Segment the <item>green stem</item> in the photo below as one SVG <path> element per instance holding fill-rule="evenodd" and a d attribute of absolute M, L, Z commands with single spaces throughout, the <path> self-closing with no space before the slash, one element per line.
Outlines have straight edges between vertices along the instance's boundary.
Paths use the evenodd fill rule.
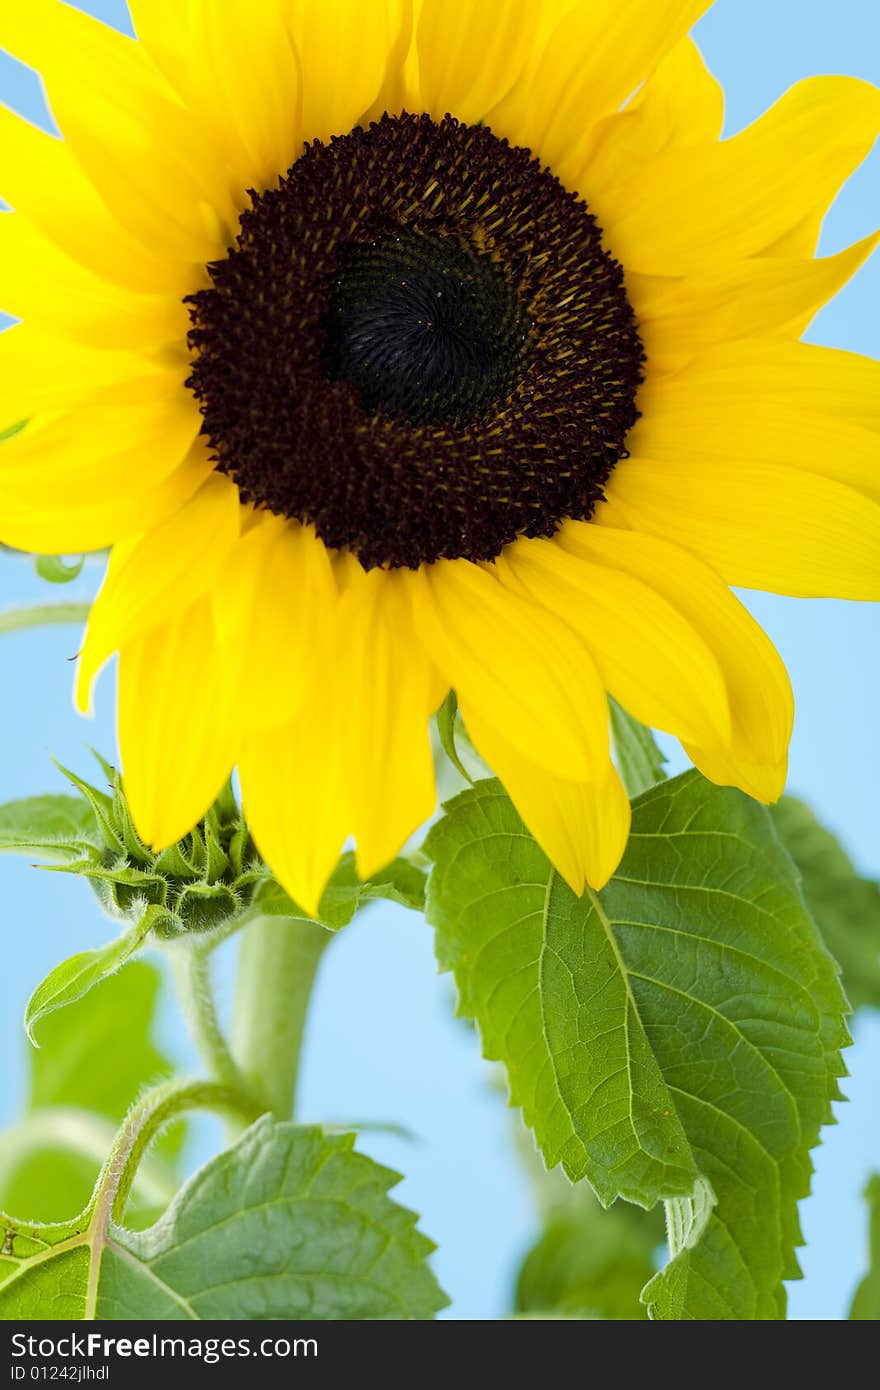
<path fill-rule="evenodd" d="M 250 1122 L 259 1117 L 260 1108 L 250 1096 L 233 1087 L 213 1082 L 176 1079 L 159 1085 L 142 1098 L 129 1113 L 121 1128 L 96 1186 L 93 1224 L 108 1224 L 110 1219 L 121 1221 L 130 1190 L 142 1158 L 153 1139 L 174 1117 L 188 1110 L 203 1109 L 236 1114 Z"/>
<path fill-rule="evenodd" d="M 321 957 L 333 934 L 309 919 L 258 917 L 244 929 L 239 955 L 233 1031 L 233 1049 L 247 1085 L 263 1099 L 278 1119 L 289 1119 L 293 1113 L 300 1058 L 310 996 Z"/>
<path fill-rule="evenodd" d="M 32 627 L 79 623 L 85 623 L 89 616 L 91 606 L 87 603 L 68 602 L 55 604 L 33 605 L 0 611 L 0 634 Z"/>
<path fill-rule="evenodd" d="M 40 1157 L 47 1149 L 71 1151 L 99 1170 L 114 1143 L 118 1126 L 104 1117 L 75 1107 L 50 1106 L 32 1111 L 9 1129 L 0 1133 L 0 1190 L 7 1190 L 15 1173 L 32 1162 L 39 1163 Z M 162 1159 L 147 1155 L 136 1173 L 135 1186 L 138 1193 L 150 1205 L 165 1208 L 172 1200 L 179 1185 L 172 1167 Z"/>
<path fill-rule="evenodd" d="M 247 1091 L 247 1084 L 232 1055 L 218 1017 L 211 980 L 211 956 L 209 950 L 190 939 L 174 943 L 169 951 L 179 1002 L 193 1039 L 201 1057 L 213 1079 L 243 1091 Z"/>

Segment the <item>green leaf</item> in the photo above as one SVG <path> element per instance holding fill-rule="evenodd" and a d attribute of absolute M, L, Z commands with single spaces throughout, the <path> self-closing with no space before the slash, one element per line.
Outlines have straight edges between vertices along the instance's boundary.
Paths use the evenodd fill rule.
<path fill-rule="evenodd" d="M 186 1183 L 164 1216 L 151 1228 L 138 1234 L 103 1221 L 98 1207 L 67 1227 L 24 1228 L 6 1221 L 7 1236 L 0 1262 L 0 1318 L 132 1320 L 430 1319 L 446 1302 L 427 1262 L 433 1244 L 416 1229 L 416 1217 L 387 1196 L 400 1177 L 353 1149 L 353 1135 L 328 1135 L 317 1127 L 274 1122 L 264 1116 L 234 1146 L 208 1163 Z"/>
<path fill-rule="evenodd" d="M 59 1105 L 83 1107 L 116 1122 L 121 1120 L 142 1086 L 171 1073 L 172 1065 L 166 1055 L 155 1046 L 152 1035 L 161 982 L 160 972 L 146 961 L 132 961 L 123 973 L 106 978 L 94 991 L 86 1004 L 46 1017 L 41 1026 L 41 1047 L 28 1050 L 31 1105 L 40 1108 Z"/>
<path fill-rule="evenodd" d="M 74 857 L 86 851 L 96 841 L 96 823 L 90 807 L 79 797 L 64 795 L 46 795 L 14 801 L 0 806 L 0 851 L 44 853 L 61 860 Z"/>
<path fill-rule="evenodd" d="M 21 431 L 24 427 L 27 421 L 23 420 L 0 430 L 0 444 L 1 444 Z"/>
<path fill-rule="evenodd" d="M 150 932 L 167 915 L 162 908 L 152 907 L 146 909 L 138 923 L 119 937 L 99 948 L 78 953 L 57 965 L 33 992 L 26 1006 L 24 1024 L 29 1038 L 35 1043 L 34 1028 L 43 1017 L 80 999 L 102 980 L 118 971 L 143 943 Z"/>
<path fill-rule="evenodd" d="M 793 797 L 787 796 L 771 809 L 777 832 L 800 872 L 805 898 L 829 949 L 841 967 L 846 994 L 855 1009 L 865 1006 L 880 1007 L 880 884 L 860 876 L 837 838 L 819 822 L 809 807 Z"/>
<path fill-rule="evenodd" d="M 456 726 L 458 714 L 458 703 L 455 691 L 450 690 L 436 714 L 437 728 L 442 748 L 451 763 L 466 782 L 473 783 L 474 779 L 467 770 L 459 755 L 456 743 Z"/>
<path fill-rule="evenodd" d="M 525 1257 L 517 1282 L 515 1307 L 518 1313 L 560 1313 L 612 1320 L 640 1320 L 647 1314 L 640 1300 L 640 1292 L 656 1270 L 654 1255 L 663 1238 L 663 1224 L 657 1212 L 648 1213 L 620 1201 L 605 1212 L 588 1193 L 577 1202 L 569 1202 L 552 1213 L 539 1240 Z M 583 1183 L 575 1192 L 584 1192 Z"/>
<path fill-rule="evenodd" d="M 605 1205 L 619 1195 L 648 1207 L 669 1193 L 690 1194 L 698 1177 L 695 1162 L 645 1029 L 631 983 L 603 906 L 595 895 L 578 900 L 555 873 L 497 781 L 482 781 L 447 804 L 445 817 L 429 832 L 423 851 L 434 863 L 427 900 L 427 918 L 436 929 L 440 969 L 455 971 L 461 1013 L 478 1021 L 486 1056 L 506 1063 L 513 1102 L 521 1106 L 549 1168 L 561 1163 L 573 1182 L 587 1175 Z"/>
<path fill-rule="evenodd" d="M 382 900 L 394 902 L 416 911 L 424 909 L 426 873 L 406 859 L 400 858 L 394 860 L 376 875 L 365 881 L 359 879 L 356 872 L 354 854 L 348 853 L 342 856 L 321 898 L 318 920 L 330 930 L 336 931 L 349 924 L 358 911 L 372 902 Z M 307 916 L 275 880 L 269 880 L 258 891 L 254 907 L 263 915 L 300 918 Z"/>
<path fill-rule="evenodd" d="M 613 739 L 621 777 L 630 796 L 636 796 L 664 779 L 666 759 L 658 747 L 651 731 L 634 718 L 613 699 L 609 699 Z"/>
<path fill-rule="evenodd" d="M 37 555 L 34 561 L 36 572 L 43 579 L 52 583 L 68 583 L 78 578 L 84 568 L 85 556 L 69 565 L 61 556 L 55 556 Z"/>
<path fill-rule="evenodd" d="M 151 1040 L 160 982 L 159 972 L 144 961 L 134 961 L 119 975 L 109 977 L 92 991 L 87 1002 L 45 1017 L 40 1028 L 41 1048 L 28 1050 L 29 1092 L 27 1112 L 19 1123 L 0 1135 L 0 1207 L 31 1219 L 53 1222 L 63 1221 L 85 1208 L 119 1122 L 146 1085 L 172 1073 L 171 1063 Z M 140 1170 L 127 1215 L 139 1225 L 155 1219 L 172 1197 L 176 1184 L 166 1162 L 147 1162 Z M 161 1137 L 157 1149 L 167 1160 L 179 1151 L 182 1131 L 179 1125 Z"/>
<path fill-rule="evenodd" d="M 868 1183 L 865 1194 L 869 1209 L 869 1269 L 858 1287 L 854 1296 L 849 1315 L 850 1320 L 880 1320 L 880 1175 L 875 1174 Z"/>
<path fill-rule="evenodd" d="M 478 1020 L 486 1055 L 506 1063 L 512 1102 L 521 1106 L 549 1167 L 561 1162 L 572 1180 L 587 1176 L 604 1205 L 619 1196 L 648 1207 L 667 1199 L 672 1261 L 644 1292 L 654 1317 L 759 1319 L 782 1316 L 782 1279 L 796 1277 L 797 1202 L 809 1189 L 809 1153 L 838 1093 L 845 1004 L 836 971 L 803 904 L 794 870 L 764 809 L 734 790 L 715 788 L 694 772 L 653 787 L 634 803 L 632 839 L 618 873 L 604 890 L 575 897 L 528 833 L 498 782 L 482 782 L 451 801 L 423 847 L 434 863 L 426 913 L 436 929 L 439 965 L 455 972 L 461 1013 Z"/>

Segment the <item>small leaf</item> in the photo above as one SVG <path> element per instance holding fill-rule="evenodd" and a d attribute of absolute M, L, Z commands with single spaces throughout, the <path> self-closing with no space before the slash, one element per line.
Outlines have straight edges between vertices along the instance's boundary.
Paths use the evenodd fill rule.
<path fill-rule="evenodd" d="M 150 907 L 143 914 L 139 923 L 121 936 L 101 947 L 76 954 L 55 967 L 33 992 L 26 1006 L 24 1024 L 29 1038 L 36 1045 L 33 1028 L 41 1018 L 81 998 L 102 980 L 118 971 L 142 944 L 152 929 L 168 916 L 162 908 Z"/>
<path fill-rule="evenodd" d="M 318 917 L 321 924 L 334 931 L 348 925 L 359 910 L 373 901 L 382 900 L 394 902 L 416 911 L 423 911 L 425 896 L 426 873 L 404 858 L 395 859 L 369 880 L 360 880 L 356 872 L 354 854 L 346 853 L 340 860 L 321 898 Z M 307 916 L 274 879 L 267 879 L 259 890 L 255 904 L 260 913 L 267 916 L 302 918 Z"/>
<path fill-rule="evenodd" d="M 25 419 L 10 426 L 0 429 L 0 444 L 11 438 L 22 430 L 27 422 Z"/>
<path fill-rule="evenodd" d="M 869 1266 L 868 1271 L 859 1285 L 854 1296 L 849 1315 L 850 1320 L 880 1320 L 880 1175 L 875 1174 L 868 1183 L 865 1194 L 869 1210 Z"/>
<path fill-rule="evenodd" d="M 36 572 L 43 579 L 49 582 L 62 584 L 70 582 L 78 578 L 83 569 L 85 561 L 85 555 L 71 564 L 66 563 L 63 557 L 57 556 L 37 555 L 34 561 Z"/>
<path fill-rule="evenodd" d="M 651 731 L 636 720 L 614 700 L 610 698 L 611 723 L 615 749 L 622 780 L 631 797 L 638 795 L 664 779 L 666 759 L 658 747 Z"/>
<path fill-rule="evenodd" d="M 95 818 L 88 804 L 78 797 L 63 795 L 47 795 L 18 800 L 0 806 L 0 851 L 47 854 L 62 861 L 79 855 L 97 843 L 97 828 Z"/>
<path fill-rule="evenodd" d="M 455 768 L 466 782 L 473 783 L 474 779 L 469 773 L 460 758 L 456 744 L 456 725 L 458 713 L 458 704 L 455 691 L 450 690 L 436 714 L 437 728 L 442 748 Z"/>
<path fill-rule="evenodd" d="M 354 1136 L 327 1134 L 317 1127 L 275 1123 L 266 1116 L 187 1181 L 163 1217 L 150 1229 L 137 1233 L 114 1226 L 100 1230 L 91 1211 L 67 1226 L 34 1228 L 6 1219 L 6 1250 L 0 1257 L 0 1315 L 1 1319 L 138 1320 L 234 1319 L 403 1320 L 432 1318 L 446 1301 L 426 1260 L 434 1247 L 416 1228 L 416 1217 L 387 1195 L 400 1176 L 353 1149 Z"/>
<path fill-rule="evenodd" d="M 28 1051 L 31 1104 L 38 1109 L 59 1105 L 83 1107 L 116 1122 L 121 1121 L 140 1089 L 148 1082 L 154 1083 L 172 1072 L 171 1060 L 152 1041 L 161 980 L 158 970 L 144 960 L 132 961 L 124 973 L 105 978 L 84 1005 L 47 1017 L 41 1028 L 41 1048 Z"/>
<path fill-rule="evenodd" d="M 880 885 L 860 875 L 836 837 L 819 822 L 808 806 L 791 796 L 785 796 L 771 811 L 777 832 L 800 872 L 805 898 L 829 949 L 841 967 L 845 990 L 853 1007 L 880 1007 Z"/>
<path fill-rule="evenodd" d="M 784 1315 L 783 1280 L 797 1277 L 798 1200 L 809 1191 L 810 1157 L 843 1070 L 839 1049 L 846 1044 L 845 1003 L 834 967 L 803 904 L 792 863 L 777 840 L 767 811 L 736 791 L 714 787 L 694 772 L 654 787 L 634 802 L 632 835 L 619 871 L 605 889 L 577 898 L 553 870 L 497 781 L 480 782 L 450 802 L 423 847 L 433 864 L 426 914 L 436 929 L 439 965 L 455 972 L 461 1014 L 477 1018 L 486 1055 L 506 1063 L 512 1102 L 520 1105 L 549 1166 L 561 1163 L 573 1181 L 586 1176 L 605 1205 L 620 1196 L 645 1206 L 668 1200 L 672 1261 L 644 1290 L 652 1316 L 669 1319 L 766 1319 Z"/>

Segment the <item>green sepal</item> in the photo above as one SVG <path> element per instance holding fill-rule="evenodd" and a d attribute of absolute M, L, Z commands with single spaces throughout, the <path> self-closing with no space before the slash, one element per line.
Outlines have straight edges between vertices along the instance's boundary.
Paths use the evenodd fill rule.
<path fill-rule="evenodd" d="M 362 880 L 357 876 L 354 853 L 346 853 L 341 858 L 322 895 L 316 920 L 329 929 L 337 931 L 348 925 L 360 909 L 377 900 L 394 902 L 415 911 L 423 911 L 425 899 L 426 872 L 405 858 L 397 858 L 370 879 Z M 305 913 L 275 880 L 268 880 L 260 887 L 254 902 L 255 909 L 263 915 L 306 919 L 310 914 Z"/>
<path fill-rule="evenodd" d="M 437 728 L 442 748 L 449 760 L 465 781 L 472 784 L 474 779 L 467 770 L 458 753 L 456 738 L 458 718 L 458 703 L 455 691 L 451 689 L 436 713 Z"/>
<path fill-rule="evenodd" d="M 103 847 L 114 851 L 120 855 L 125 855 L 127 847 L 118 824 L 113 796 L 99 790 L 54 759 L 55 765 L 62 774 L 87 802 L 95 817 Z"/>

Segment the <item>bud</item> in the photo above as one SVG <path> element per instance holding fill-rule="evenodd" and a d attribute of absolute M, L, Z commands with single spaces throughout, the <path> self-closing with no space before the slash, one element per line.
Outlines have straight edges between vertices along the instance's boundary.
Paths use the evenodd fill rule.
<path fill-rule="evenodd" d="M 93 816 L 94 830 L 57 844 L 57 849 L 67 862 L 51 866 L 55 871 L 76 874 L 87 878 L 106 913 L 127 922 L 140 921 L 148 907 L 163 909 L 155 918 L 154 935 L 166 939 L 189 933 L 205 933 L 224 927 L 250 906 L 259 887 L 272 877 L 257 853 L 232 788 L 229 782 L 203 820 L 182 840 L 155 854 L 137 835 L 123 792 L 120 776 L 112 766 L 95 754 L 108 780 L 109 790 L 103 792 L 59 765 L 61 772 L 88 804 Z"/>

